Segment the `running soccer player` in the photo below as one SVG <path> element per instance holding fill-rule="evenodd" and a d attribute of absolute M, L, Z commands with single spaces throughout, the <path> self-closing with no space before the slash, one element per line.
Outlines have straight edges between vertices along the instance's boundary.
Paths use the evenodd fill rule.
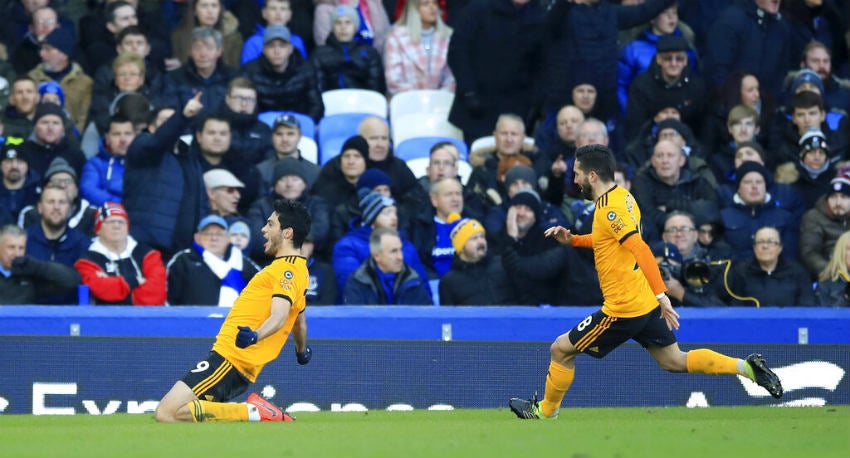
<path fill-rule="evenodd" d="M 604 299 L 601 309 L 587 317 L 566 333 L 559 336 L 550 347 L 551 359 L 545 383 L 544 399 L 539 403 L 536 395 L 530 400 L 515 398 L 509 400 L 509 408 L 521 419 L 552 419 L 557 417 L 562 400 L 574 377 L 576 356 L 581 352 L 600 359 L 630 338 L 643 345 L 662 368 L 670 372 L 743 375 L 761 385 L 775 398 L 781 398 L 783 391 L 779 378 L 769 369 L 761 355 L 752 353 L 745 360 L 733 358 L 707 349 L 698 349 L 687 352 L 680 351 L 673 329 L 679 329 L 678 315 L 666 294 L 666 288 L 652 252 L 640 235 L 640 210 L 631 194 L 614 183 L 615 160 L 607 147 L 596 144 L 577 149 L 574 169 L 576 182 L 585 198 L 595 200 L 595 211 L 591 235 L 575 235 L 561 226 L 550 228 L 544 233 L 562 244 L 592 248 Z"/>
<path fill-rule="evenodd" d="M 306 207 L 294 201 L 276 200 L 273 211 L 261 232 L 266 239 L 265 254 L 276 257 L 272 263 L 254 276 L 238 297 L 223 323 L 209 355 L 183 376 L 160 401 L 155 417 L 159 422 L 248 421 L 293 421 L 292 417 L 255 393 L 249 395 L 246 403 L 227 403 L 241 394 L 254 382 L 264 366 L 278 356 L 291 331 L 295 342 L 296 357 L 299 364 L 308 364 L 313 354 L 307 344 L 307 327 L 304 312 L 306 301 L 305 296 L 309 283 L 307 261 L 300 253 L 300 248 L 310 229 L 311 219 Z"/>

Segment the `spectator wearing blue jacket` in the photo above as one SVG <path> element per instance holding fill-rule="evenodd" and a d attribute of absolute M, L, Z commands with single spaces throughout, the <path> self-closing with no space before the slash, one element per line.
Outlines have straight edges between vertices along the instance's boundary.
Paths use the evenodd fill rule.
<path fill-rule="evenodd" d="M 759 227 L 770 226 L 776 228 L 781 236 L 784 255 L 793 260 L 797 252 L 798 236 L 798 226 L 789 212 L 779 207 L 774 203 L 773 198 L 767 191 L 770 181 L 770 174 L 764 166 L 756 162 L 744 162 L 736 171 L 737 192 L 733 196 L 733 204 L 721 210 L 721 218 L 725 231 L 725 237 L 732 249 L 733 257 L 740 259 L 748 255 L 753 245 L 753 238 Z"/>
<path fill-rule="evenodd" d="M 389 228 L 378 228 L 369 236 L 369 256 L 348 279 L 343 295 L 343 303 L 349 305 L 433 305 L 432 300 L 424 279 L 404 261 L 402 240 L 397 231 Z"/>
<path fill-rule="evenodd" d="M 123 193 L 124 163 L 128 148 L 136 136 L 133 124 L 128 118 L 121 114 L 111 116 L 109 123 L 108 131 L 101 141 L 97 155 L 89 159 L 84 166 L 80 180 L 80 189 L 82 197 L 97 208 L 107 202 L 121 202 Z"/>
<path fill-rule="evenodd" d="M 246 39 L 242 49 L 241 57 L 240 61 L 243 66 L 248 62 L 257 58 L 262 54 L 264 45 L 264 35 L 266 27 L 273 25 L 278 25 L 287 26 L 292 17 L 292 8 L 289 0 L 266 0 L 261 13 L 266 25 L 255 24 L 255 33 Z M 290 42 L 300 53 L 307 60 L 307 52 L 303 41 L 298 35 L 292 34 L 290 38 Z"/>
<path fill-rule="evenodd" d="M 349 277 L 370 257 L 369 238 L 374 229 L 385 228 L 397 230 L 398 224 L 395 201 L 391 198 L 376 192 L 371 192 L 361 197 L 360 204 L 362 216 L 352 221 L 352 229 L 335 244 L 332 255 L 332 265 L 336 275 L 338 290 L 343 293 Z M 402 237 L 402 251 L 405 263 L 411 267 L 422 280 L 427 279 L 427 274 L 414 245 Z"/>

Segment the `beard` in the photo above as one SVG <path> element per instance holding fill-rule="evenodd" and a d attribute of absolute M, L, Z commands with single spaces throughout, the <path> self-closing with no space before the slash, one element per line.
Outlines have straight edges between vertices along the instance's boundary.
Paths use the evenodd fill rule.
<path fill-rule="evenodd" d="M 581 192 L 582 197 L 583 197 L 587 200 L 594 200 L 593 191 L 593 190 L 588 180 L 584 182 L 579 185 Z"/>

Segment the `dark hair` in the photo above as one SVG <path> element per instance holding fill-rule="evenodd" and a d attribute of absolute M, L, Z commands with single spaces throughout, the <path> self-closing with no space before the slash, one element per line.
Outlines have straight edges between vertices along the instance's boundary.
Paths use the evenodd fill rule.
<path fill-rule="evenodd" d="M 609 182 L 614 181 L 614 172 L 616 168 L 616 162 L 613 154 L 609 148 L 603 145 L 597 144 L 593 144 L 580 147 L 576 151 L 575 155 L 576 161 L 580 161 L 581 165 L 580 169 L 584 172 L 588 173 L 592 171 L 596 173 L 602 181 Z"/>
<path fill-rule="evenodd" d="M 106 5 L 105 10 L 106 22 L 113 22 L 115 19 L 115 11 L 120 8 L 126 6 L 133 8 L 135 10 L 131 4 L 120 0 Z"/>
<path fill-rule="evenodd" d="M 231 121 L 222 113 L 217 112 L 213 111 L 206 114 L 202 114 L 195 117 L 196 119 L 194 123 L 193 122 L 195 132 L 202 132 L 209 121 L 214 121 L 223 122 L 228 124 L 228 126 L 232 128 Z"/>
<path fill-rule="evenodd" d="M 123 113 L 117 112 L 111 116 L 108 123 L 108 128 L 111 128 L 111 124 L 118 124 L 129 123 L 133 124 L 133 121 L 127 116 Z"/>
<path fill-rule="evenodd" d="M 277 214 L 278 219 L 281 229 L 288 228 L 293 228 L 293 234 L 292 243 L 294 248 L 300 249 L 305 239 L 310 232 L 312 220 L 308 210 L 304 205 L 297 201 L 281 199 L 274 200 L 274 210 Z"/>
<path fill-rule="evenodd" d="M 449 146 L 455 148 L 453 149 L 458 150 L 458 147 L 453 142 L 447 141 L 440 141 L 433 145 L 429 151 L 429 156 L 432 155 L 437 150 L 441 148 Z"/>
<path fill-rule="evenodd" d="M 821 111 L 825 111 L 824 102 L 822 96 L 812 91 L 805 90 L 796 94 L 794 94 L 791 101 L 792 113 L 794 109 L 803 109 L 817 106 Z"/>
<path fill-rule="evenodd" d="M 144 36 L 145 40 L 149 42 L 148 36 L 140 26 L 136 25 L 131 25 L 126 27 L 119 32 L 116 37 L 115 42 L 120 44 L 128 35 L 135 35 Z"/>

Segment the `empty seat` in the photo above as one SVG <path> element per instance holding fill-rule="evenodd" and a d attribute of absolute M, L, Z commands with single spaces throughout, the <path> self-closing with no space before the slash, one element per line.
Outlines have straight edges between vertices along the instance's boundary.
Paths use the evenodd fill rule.
<path fill-rule="evenodd" d="M 448 115 L 455 96 L 453 92 L 438 90 L 414 90 L 397 93 L 390 101 L 390 119 L 393 120 L 405 115 L 416 113 L 442 113 Z"/>
<path fill-rule="evenodd" d="M 395 156 L 403 160 L 413 159 L 420 157 L 428 158 L 431 149 L 435 144 L 443 142 L 451 142 L 456 146 L 459 152 L 459 158 L 464 161 L 468 159 L 468 153 L 466 144 L 462 141 L 458 139 L 450 137 L 432 137 L 416 137 L 405 140 L 395 146 L 394 152 Z"/>
<path fill-rule="evenodd" d="M 318 146 L 315 140 L 311 138 L 302 135 L 301 139 L 299 141 L 297 146 L 299 150 L 302 157 L 307 160 L 316 164 L 319 164 Z"/>
<path fill-rule="evenodd" d="M 283 114 L 290 114 L 296 117 L 300 125 L 302 136 L 311 138 L 315 140 L 316 136 L 316 127 L 315 123 L 311 117 L 302 113 L 287 111 L 266 111 L 258 114 L 258 119 L 262 122 L 266 124 L 271 128 L 273 128 L 274 122 L 277 117 Z"/>
<path fill-rule="evenodd" d="M 366 113 L 386 118 L 388 113 L 388 106 L 386 98 L 383 94 L 375 91 L 360 89 L 337 89 L 328 91 L 322 92 L 322 98 L 325 110 L 324 112 L 325 116 L 346 113 Z"/>
<path fill-rule="evenodd" d="M 339 149 L 346 139 L 357 134 L 358 127 L 361 121 L 365 118 L 373 115 L 368 113 L 342 113 L 344 114 L 327 115 L 321 119 L 318 126 L 319 152 L 319 158 L 320 164 L 324 164 L 329 160 L 340 153 Z"/>
<path fill-rule="evenodd" d="M 440 113 L 415 113 L 402 116 L 393 120 L 392 129 L 393 143 L 397 145 L 408 139 L 418 137 L 448 137 L 463 140 L 463 135 L 462 131 L 448 121 L 446 114 Z"/>

